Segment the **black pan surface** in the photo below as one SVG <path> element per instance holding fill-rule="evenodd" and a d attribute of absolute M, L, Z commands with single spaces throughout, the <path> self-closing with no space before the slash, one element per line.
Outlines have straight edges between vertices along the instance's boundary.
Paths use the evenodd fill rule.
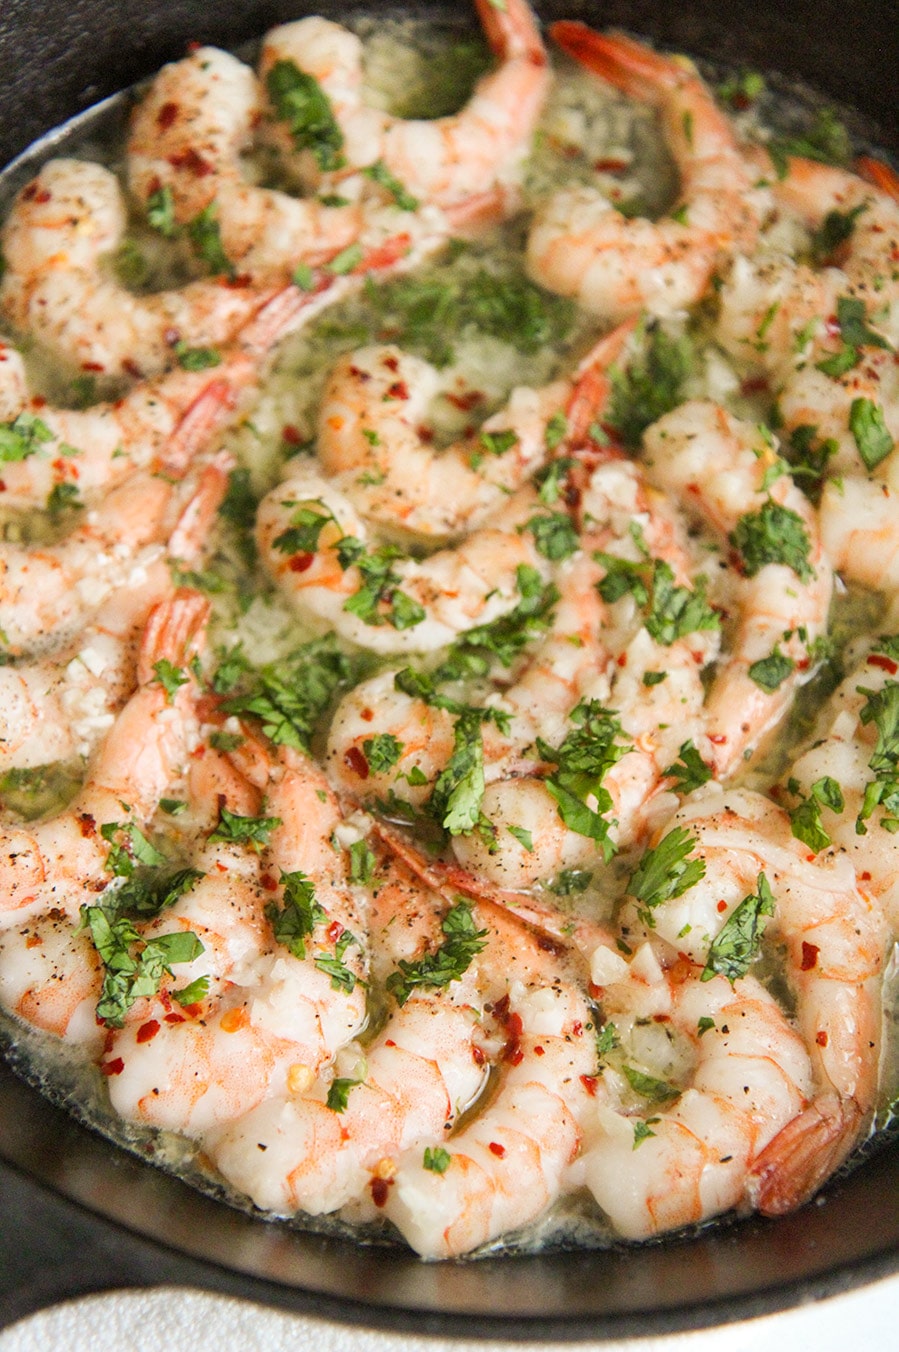
<path fill-rule="evenodd" d="M 15 1252 L 42 1254 L 42 1226 L 50 1226 L 70 1250 L 71 1277 L 47 1286 L 44 1299 L 131 1282 L 182 1281 L 351 1322 L 471 1337 L 598 1339 L 695 1327 L 759 1314 L 844 1290 L 899 1269 L 899 1143 L 889 1143 L 849 1177 L 835 1180 L 812 1205 L 775 1223 L 755 1218 L 652 1245 L 467 1263 L 424 1265 L 400 1248 L 367 1248 L 266 1223 L 226 1208 L 110 1145 L 29 1088 L 0 1064 L 0 1301 L 14 1286 Z M 47 130 L 182 54 L 187 40 L 234 46 L 303 11 L 288 0 L 238 0 L 214 7 L 197 0 L 122 0 L 114 6 L 94 0 L 5 0 L 0 11 L 0 164 L 9 162 Z M 554 2 L 537 5 L 544 18 L 582 17 L 599 26 L 621 25 L 657 41 L 721 62 L 779 71 L 860 110 L 872 140 L 899 154 L 899 110 L 895 98 L 899 37 L 894 0 L 729 0 L 613 0 Z M 79 1282 L 80 1240 L 101 1258 Z M 420 1 L 409 8 L 458 16 L 459 7 Z M 308 8 L 339 18 L 347 10 L 328 0 Z M 369 0 L 367 10 L 398 8 Z"/>

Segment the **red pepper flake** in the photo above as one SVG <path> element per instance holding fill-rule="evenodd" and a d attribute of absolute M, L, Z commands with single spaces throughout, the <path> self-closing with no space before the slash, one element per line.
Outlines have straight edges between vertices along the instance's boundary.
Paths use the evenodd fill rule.
<path fill-rule="evenodd" d="M 476 390 L 471 390 L 462 394 L 446 393 L 444 397 L 448 403 L 461 411 L 470 411 L 484 400 L 484 394 Z"/>
<path fill-rule="evenodd" d="M 372 722 L 375 716 L 374 712 L 371 708 L 367 707 L 360 712 L 360 717 L 363 721 Z"/>
<path fill-rule="evenodd" d="M 621 173 L 626 171 L 629 167 L 628 161 L 624 159 L 615 157 L 606 157 L 595 160 L 593 164 L 594 171 L 600 173 L 604 172 L 609 173 Z"/>
<path fill-rule="evenodd" d="M 728 737 L 724 734 L 709 734 L 709 740 L 716 745 L 722 745 L 726 743 Z"/>
<path fill-rule="evenodd" d="M 545 1053 L 545 1049 L 539 1044 L 534 1046 L 533 1051 L 534 1051 L 534 1055 L 542 1057 Z"/>
<path fill-rule="evenodd" d="M 385 401 L 390 400 L 396 400 L 407 401 L 410 397 L 409 388 L 407 382 L 400 380 L 393 383 L 388 389 L 384 397 Z"/>
<path fill-rule="evenodd" d="M 859 881 L 871 881 L 872 875 L 869 871 L 865 871 L 859 874 Z"/>
<path fill-rule="evenodd" d="M 806 971 L 813 970 L 816 966 L 820 948 L 803 940 L 802 947 L 801 970 Z"/>
<path fill-rule="evenodd" d="M 385 1205 L 389 1194 L 389 1181 L 378 1177 L 373 1177 L 370 1181 L 370 1188 L 373 1202 L 376 1207 L 381 1208 Z"/>
<path fill-rule="evenodd" d="M 301 573 L 307 571 L 312 565 L 315 556 L 312 553 L 304 552 L 292 556 L 289 561 L 288 566 L 290 570 L 297 573 Z"/>
<path fill-rule="evenodd" d="M 816 1033 L 815 1041 L 817 1045 L 823 1048 L 828 1045 L 828 1035 L 826 1031 L 821 1030 Z"/>
<path fill-rule="evenodd" d="M 352 746 L 344 753 L 344 762 L 348 768 L 360 778 L 366 780 L 369 774 L 369 765 L 367 759 L 361 749 L 357 746 Z"/>
<path fill-rule="evenodd" d="M 136 1035 L 136 1041 L 140 1044 L 151 1041 L 158 1034 L 161 1026 L 159 1021 L 155 1019 L 151 1019 L 140 1026 Z"/>
<path fill-rule="evenodd" d="M 97 362 L 90 361 L 81 363 L 81 369 L 85 371 L 101 373 L 105 370 L 104 364 Z"/>
<path fill-rule="evenodd" d="M 143 376 L 143 370 L 137 362 L 129 358 L 122 361 L 122 368 L 125 373 L 135 379 L 141 379 Z M 101 367 L 96 369 L 104 369 Z"/>
<path fill-rule="evenodd" d="M 385 357 L 383 361 L 385 368 L 395 373 L 399 370 L 399 360 L 396 356 L 392 356 Z"/>
<path fill-rule="evenodd" d="M 487 1060 L 485 1052 L 479 1047 L 476 1046 L 472 1048 L 472 1057 L 475 1064 L 479 1066 L 483 1066 Z"/>
<path fill-rule="evenodd" d="M 895 675 L 899 669 L 899 665 L 893 660 L 885 655 L 877 653 L 873 653 L 868 656 L 867 661 L 868 664 L 882 669 L 886 671 L 891 675 Z"/>
<path fill-rule="evenodd" d="M 79 829 L 82 836 L 87 839 L 93 838 L 97 834 L 96 820 L 92 814 L 87 813 L 83 813 L 78 816 Z"/>
<path fill-rule="evenodd" d="M 49 203 L 52 199 L 52 195 L 49 190 L 44 189 L 37 193 L 34 199 L 37 203 L 42 204 Z"/>
<path fill-rule="evenodd" d="M 289 424 L 283 426 L 281 434 L 282 440 L 291 445 L 302 445 L 303 439 L 297 427 Z"/>
<path fill-rule="evenodd" d="M 719 913 L 723 913 L 727 908 L 727 902 L 722 898 L 717 904 L 716 908 Z"/>
<path fill-rule="evenodd" d="M 326 931 L 327 937 L 335 944 L 339 941 L 344 931 L 344 927 L 336 920 L 330 923 Z"/>
<path fill-rule="evenodd" d="M 766 377 L 762 376 L 748 377 L 742 381 L 740 387 L 741 394 L 745 396 L 749 396 L 766 392 L 768 388 L 768 381 Z"/>
<path fill-rule="evenodd" d="M 159 110 L 157 114 L 157 124 L 161 130 L 166 130 L 170 128 L 177 119 L 179 111 L 179 105 L 173 101 L 166 101 Z"/>
<path fill-rule="evenodd" d="M 584 1074 L 579 1077 L 585 1090 L 590 1097 L 595 1097 L 597 1093 L 599 1080 L 596 1076 Z"/>
<path fill-rule="evenodd" d="M 276 890 L 278 885 L 277 879 L 271 874 L 266 872 L 260 876 L 260 884 L 265 890 L 272 891 Z"/>
<path fill-rule="evenodd" d="M 101 1073 L 109 1077 L 120 1074 L 124 1069 L 124 1062 L 122 1058 L 118 1057 L 111 1061 L 105 1062 L 100 1067 Z"/>
<path fill-rule="evenodd" d="M 188 147 L 183 150 L 179 151 L 168 157 L 168 161 L 175 169 L 183 169 L 199 178 L 204 177 L 214 172 L 214 165 L 208 160 L 204 159 L 194 147 Z"/>
<path fill-rule="evenodd" d="M 168 1024 L 178 1024 L 187 1021 L 184 1015 L 173 1011 L 164 1016 L 164 1021 Z"/>
<path fill-rule="evenodd" d="M 393 1039 L 386 1039 L 384 1045 L 388 1047 L 394 1047 L 397 1045 Z"/>
<path fill-rule="evenodd" d="M 489 1142 L 488 1148 L 492 1154 L 501 1159 L 505 1157 L 506 1153 L 506 1148 L 501 1144 L 497 1142 Z"/>
<path fill-rule="evenodd" d="M 422 424 L 415 430 L 420 441 L 424 443 L 431 443 L 434 439 L 434 430 L 429 426 Z"/>
<path fill-rule="evenodd" d="M 616 660 L 618 666 L 622 668 L 627 665 L 627 653 L 621 653 Z"/>

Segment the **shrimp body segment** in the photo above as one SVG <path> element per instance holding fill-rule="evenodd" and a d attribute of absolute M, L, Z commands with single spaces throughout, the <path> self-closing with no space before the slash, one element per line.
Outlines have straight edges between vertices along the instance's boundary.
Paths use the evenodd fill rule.
<path fill-rule="evenodd" d="M 356 36 L 332 22 L 315 16 L 271 30 L 264 41 L 260 69 L 265 76 L 280 62 L 290 62 L 316 79 L 330 103 L 342 139 L 337 172 L 309 164 L 308 151 L 303 157 L 303 168 L 323 187 L 361 169 L 382 165 L 414 199 L 449 209 L 505 190 L 514 184 L 516 170 L 528 147 L 549 88 L 549 69 L 538 26 L 526 0 L 511 0 L 499 7 L 486 0 L 476 0 L 476 8 L 499 65 L 479 81 L 469 101 L 458 114 L 432 120 L 404 120 L 365 105 L 362 99 L 362 44 Z"/>
<path fill-rule="evenodd" d="M 644 310 L 660 316 L 673 315 L 702 298 L 716 269 L 739 249 L 752 248 L 762 208 L 725 116 L 716 108 L 712 95 L 689 64 L 661 56 L 621 34 L 602 36 L 580 23 L 563 21 L 552 26 L 552 38 L 580 63 L 631 96 L 653 103 L 660 111 L 665 138 L 681 175 L 680 203 L 670 215 L 654 223 L 644 218 L 626 219 L 595 190 L 588 187 L 564 188 L 551 195 L 537 212 L 527 245 L 528 268 L 533 278 L 559 294 L 575 297 L 588 309 L 617 319 Z"/>

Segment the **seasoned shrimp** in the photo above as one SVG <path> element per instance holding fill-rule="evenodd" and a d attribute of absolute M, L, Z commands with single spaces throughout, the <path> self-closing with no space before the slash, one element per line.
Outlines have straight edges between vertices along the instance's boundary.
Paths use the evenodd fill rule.
<path fill-rule="evenodd" d="M 101 747 L 79 794 L 59 816 L 36 824 L 3 827 L 0 857 L 0 891 L 3 927 L 55 908 L 71 918 L 109 882 L 107 862 L 113 843 L 127 850 L 132 830 L 147 823 L 187 755 L 196 725 L 191 703 L 191 678 L 170 696 L 155 669 L 163 660 L 183 672 L 198 648 L 209 611 L 208 602 L 196 593 L 182 590 L 154 610 L 144 634 L 138 668 L 138 688 L 118 716 Z"/>
<path fill-rule="evenodd" d="M 460 113 L 433 120 L 403 120 L 362 103 L 362 45 L 359 39 L 342 27 L 319 17 L 309 18 L 273 29 L 264 40 L 259 70 L 272 89 L 272 75 L 286 62 L 314 77 L 329 101 L 337 127 L 334 165 L 310 165 L 308 153 L 303 166 L 321 186 L 341 181 L 345 175 L 380 164 L 416 199 L 448 208 L 512 187 L 518 167 L 527 150 L 548 92 L 550 75 L 537 21 L 525 0 L 509 0 L 500 7 L 487 0 L 476 0 L 478 15 L 499 65 L 479 81 L 470 99 Z M 292 149 L 288 131 L 282 135 L 286 149 Z"/>
<path fill-rule="evenodd" d="M 217 776 L 220 821 L 192 861 L 202 876 L 193 887 L 143 933 L 146 939 L 186 929 L 198 935 L 204 952 L 179 969 L 179 981 L 207 978 L 208 989 L 195 1005 L 173 1017 L 170 997 L 164 988 L 155 1001 L 134 1005 L 122 1029 L 108 1038 L 104 1061 L 114 1108 L 127 1119 L 201 1135 L 216 1125 L 244 1116 L 269 1094 L 285 1094 L 289 1085 L 308 1087 L 320 1069 L 366 1023 L 364 919 L 348 879 L 345 855 L 330 843 L 341 822 L 340 811 L 318 768 L 297 753 L 283 751 L 278 758 L 268 756 L 264 820 L 272 822 L 270 842 L 262 854 L 235 833 L 227 839 L 228 822 L 259 821 L 260 791 Z M 279 943 L 276 914 L 281 910 L 292 921 L 298 896 L 309 906 L 309 922 L 297 943 L 298 929 L 286 927 Z M 192 797 L 207 796 L 209 771 L 192 778 Z"/>
<path fill-rule="evenodd" d="M 96 1017 L 96 1008 L 102 981 L 101 961 L 87 931 L 73 926 L 72 918 L 54 908 L 46 914 L 33 917 L 17 927 L 0 930 L 0 1005 L 22 1020 L 82 1048 L 93 1057 L 102 1051 L 104 1032 Z"/>
<path fill-rule="evenodd" d="M 734 550 L 740 575 L 735 584 L 736 629 L 725 665 L 717 675 L 707 701 L 704 756 L 719 776 L 731 774 L 781 718 L 803 676 L 811 670 L 809 647 L 825 632 L 833 583 L 831 567 L 821 543 L 815 512 L 780 464 L 772 447 L 749 425 L 710 401 L 692 401 L 663 416 L 644 433 L 645 459 L 653 482 L 678 496 Z"/>
<path fill-rule="evenodd" d="M 704 1220 L 743 1204 L 752 1161 L 785 1124 L 797 1117 L 812 1093 L 810 1061 L 801 1039 L 771 995 L 749 975 L 734 982 L 733 988 L 722 975 L 703 982 L 696 967 L 682 960 L 665 971 L 646 947 L 636 953 L 625 980 L 606 987 L 602 999 L 603 1017 L 622 1045 L 614 1064 L 604 1067 L 596 1095 L 594 1115 L 585 1123 L 585 1152 L 575 1168 L 618 1233 L 629 1239 L 643 1239 Z M 677 1101 L 664 1103 L 663 1089 Z"/>
<path fill-rule="evenodd" d="M 602 36 L 576 21 L 554 23 L 550 35 L 568 54 L 629 95 L 651 102 L 659 108 L 665 138 L 681 175 L 681 193 L 677 208 L 661 221 L 625 218 L 597 190 L 587 187 L 564 188 L 551 195 L 538 210 L 527 243 L 527 263 L 531 276 L 549 289 L 574 298 L 591 311 L 618 318 L 644 310 L 668 317 L 701 299 L 717 269 L 737 251 L 752 249 L 763 209 L 764 193 L 757 191 L 727 121 L 699 76 L 687 61 L 663 57 L 621 34 Z"/>
<path fill-rule="evenodd" d="M 125 207 L 117 178 L 101 165 L 70 159 L 50 160 L 20 193 L 2 231 L 2 248 L 6 267 L 0 287 L 0 309 L 10 323 L 74 368 L 111 377 L 152 375 L 175 363 L 179 343 L 196 349 L 227 344 L 272 295 L 217 279 L 195 281 L 179 289 L 143 295 L 131 293 L 104 270 L 103 260 L 120 246 L 126 227 Z"/>
<path fill-rule="evenodd" d="M 896 869 L 899 843 L 892 828 L 896 813 L 893 799 L 891 717 L 899 699 L 899 664 L 895 656 L 896 640 L 886 637 L 864 644 L 861 654 L 855 653 L 856 665 L 821 711 L 808 747 L 792 766 L 778 796 L 794 804 L 793 814 L 799 824 L 810 817 L 820 830 L 802 835 L 812 849 L 826 848 L 831 842 L 851 859 L 865 891 L 878 900 L 893 936 L 899 935 L 899 874 Z"/>
<path fill-rule="evenodd" d="M 45 506 L 54 491 L 71 488 L 88 502 L 120 483 L 137 469 L 149 469 L 177 478 L 185 473 L 194 455 L 209 445 L 214 434 L 236 419 L 243 406 L 242 394 L 257 378 L 256 364 L 243 352 L 230 352 L 214 370 L 172 372 L 157 381 L 140 384 L 122 399 L 81 410 L 52 409 L 42 397 L 29 394 L 24 386 L 14 395 L 12 389 L 20 359 L 13 349 L 0 346 L 0 355 L 9 359 L 0 363 L 0 398 L 7 415 L 0 427 L 12 437 L 20 436 L 23 459 L 4 462 L 0 505 L 20 509 Z"/>
<path fill-rule="evenodd" d="M 230 460 L 222 453 L 201 471 L 196 488 L 167 543 L 168 557 L 155 557 L 134 572 L 128 586 L 112 591 L 92 623 L 85 628 L 71 648 L 39 660 L 0 667 L 0 770 L 35 767 L 78 757 L 86 758 L 112 725 L 116 714 L 133 690 L 136 661 L 144 627 L 152 609 L 174 593 L 170 560 L 175 559 L 182 565 L 196 565 L 227 486 Z"/>
<path fill-rule="evenodd" d="M 830 850 L 815 857 L 793 836 L 789 816 L 763 796 L 743 790 L 727 791 L 716 785 L 688 799 L 669 824 L 686 830 L 695 842 L 691 855 L 705 864 L 705 875 L 680 895 L 651 906 L 649 931 L 671 945 L 670 953 L 708 964 L 717 941 L 738 905 L 753 901 L 756 919 L 769 914 L 768 931 L 786 946 L 785 975 L 796 999 L 798 1025 L 811 1061 L 814 1088 L 797 1114 L 784 1124 L 751 1163 L 746 1192 L 755 1207 L 776 1215 L 807 1200 L 854 1146 L 873 1109 L 877 1081 L 881 1025 L 881 973 L 887 935 L 879 906 L 857 884 L 852 862 L 841 853 Z M 646 907 L 624 915 L 625 937 L 646 924 Z"/>
<path fill-rule="evenodd" d="M 381 525 L 432 538 L 446 538 L 480 525 L 549 458 L 548 427 L 552 419 L 566 414 L 566 424 L 576 413 L 587 385 L 593 406 L 606 402 L 595 387 L 611 363 L 618 359 L 635 324 L 628 322 L 600 340 L 569 379 L 560 379 L 540 389 L 514 388 L 505 408 L 486 420 L 475 435 L 439 451 L 423 435 L 429 407 L 440 386 L 440 376 L 430 364 L 391 345 L 371 346 L 348 354 L 338 361 L 328 378 L 318 416 L 317 454 L 324 471 L 336 481 L 362 516 Z"/>
<path fill-rule="evenodd" d="M 354 1081 L 343 1108 L 328 1105 L 327 1092 L 334 1079 L 327 1075 L 319 1086 L 297 1085 L 291 1093 L 273 1095 L 256 1110 L 207 1141 L 207 1149 L 223 1174 L 261 1205 L 284 1214 L 300 1209 L 317 1215 L 360 1200 L 369 1189 L 373 1200 L 383 1195 L 394 1155 L 408 1143 L 445 1133 L 485 1086 L 488 1061 L 478 1047 L 476 963 L 445 988 L 417 987 L 401 1008 L 392 1007 L 387 1022 L 363 1053 L 359 1048 L 347 1067 L 336 1067 L 334 1078 Z M 441 922 L 447 911 L 444 900 L 422 888 L 400 865 L 387 860 L 379 866 L 371 892 L 369 920 L 373 979 L 383 981 L 400 961 L 413 962 L 444 941 Z M 263 1153 L 254 1147 L 260 1140 L 268 1147 Z"/>
<path fill-rule="evenodd" d="M 545 572 L 545 565 L 525 527 L 539 501 L 529 486 L 509 501 L 503 515 L 503 530 L 485 527 L 471 534 L 458 546 L 441 550 L 420 562 L 391 547 L 368 547 L 368 530 L 345 496 L 313 468 L 299 467 L 261 501 L 257 517 L 257 536 L 263 562 L 296 609 L 322 620 L 341 635 L 376 653 L 427 652 L 449 644 L 457 635 L 510 611 L 519 599 L 518 570 L 523 566 Z"/>

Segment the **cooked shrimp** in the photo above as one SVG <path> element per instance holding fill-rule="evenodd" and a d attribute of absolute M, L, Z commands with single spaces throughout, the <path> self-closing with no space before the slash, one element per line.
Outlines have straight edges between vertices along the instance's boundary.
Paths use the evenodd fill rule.
<path fill-rule="evenodd" d="M 109 377 L 152 375 L 176 363 L 179 343 L 194 349 L 228 344 L 272 295 L 217 279 L 195 281 L 179 289 L 141 295 L 129 291 L 104 270 L 104 259 L 120 245 L 126 228 L 125 208 L 117 178 L 101 165 L 70 159 L 50 160 L 18 196 L 2 232 L 2 248 L 6 266 L 0 289 L 0 308 L 10 323 L 72 367 Z"/>
<path fill-rule="evenodd" d="M 594 1117 L 586 1121 L 584 1154 L 576 1169 L 617 1232 L 627 1238 L 640 1240 L 702 1221 L 743 1204 L 751 1162 L 785 1124 L 794 1119 L 808 1101 L 812 1086 L 811 1068 L 802 1040 L 770 994 L 749 975 L 730 985 L 722 975 L 702 982 L 697 968 L 682 960 L 665 972 L 648 949 L 638 949 L 625 980 L 605 988 L 601 1005 L 606 1026 L 613 1026 L 621 1047 L 614 1064 L 604 1068 L 596 1096 Z M 661 1095 L 666 1089 L 676 1100 L 672 1106 Z"/>
<path fill-rule="evenodd" d="M 864 891 L 878 900 L 893 936 L 899 935 L 899 873 L 896 868 L 899 843 L 891 827 L 895 816 L 889 783 L 890 717 L 899 696 L 899 665 L 893 655 L 895 640 L 883 639 L 865 642 L 861 654 L 855 653 L 856 665 L 821 711 L 808 747 L 790 768 L 785 784 L 791 798 L 807 801 L 823 833 L 809 848 L 827 848 L 828 841 L 851 858 Z"/>
<path fill-rule="evenodd" d="M 480 80 L 467 104 L 458 114 L 433 120 L 404 120 L 362 104 L 362 44 L 355 35 L 321 17 L 308 18 L 273 29 L 263 43 L 260 72 L 271 83 L 272 72 L 286 61 L 314 78 L 330 103 L 337 130 L 336 163 L 323 173 L 321 164 L 312 165 L 307 152 L 302 168 L 321 186 L 340 182 L 345 175 L 380 164 L 417 200 L 449 208 L 510 187 L 531 140 L 549 88 L 550 75 L 538 25 L 526 0 L 509 0 L 500 7 L 488 0 L 476 0 L 477 12 L 499 65 Z M 281 135 L 286 149 L 292 149 L 288 131 Z"/>
<path fill-rule="evenodd" d="M 695 70 L 686 61 L 664 57 L 620 34 L 603 36 L 574 21 L 553 24 L 550 34 L 569 55 L 629 95 L 652 103 L 659 108 L 665 138 L 681 175 L 681 195 L 675 210 L 662 220 L 626 219 L 597 190 L 587 187 L 564 188 L 551 195 L 538 210 L 528 240 L 527 257 L 530 276 L 555 292 L 574 297 L 591 311 L 618 318 L 644 310 L 660 316 L 671 315 L 702 299 L 716 270 L 737 251 L 753 247 L 764 197 L 754 187 L 729 125 Z"/>
<path fill-rule="evenodd" d="M 487 1074 L 486 1058 L 478 1048 L 476 962 L 445 988 L 422 986 L 399 1008 L 392 1008 L 384 1028 L 348 1068 L 355 1083 L 342 1110 L 327 1106 L 327 1086 L 297 1085 L 292 1092 L 273 1095 L 256 1110 L 207 1141 L 207 1149 L 224 1176 L 264 1207 L 286 1215 L 300 1208 L 314 1214 L 331 1211 L 361 1198 L 367 1189 L 380 1197 L 395 1154 L 408 1143 L 445 1133 L 483 1088 Z M 369 919 L 373 977 L 383 982 L 400 961 L 413 962 L 442 943 L 441 921 L 446 912 L 445 900 L 423 888 L 397 863 L 387 860 L 379 867 L 372 886 Z"/>
<path fill-rule="evenodd" d="M 267 818 L 276 822 L 263 857 L 250 844 L 209 840 L 192 861 L 203 876 L 178 902 L 144 932 L 145 939 L 183 929 L 197 934 L 205 950 L 192 962 L 179 967 L 179 981 L 207 977 L 208 991 L 193 1007 L 174 1017 L 165 989 L 155 1001 L 134 1006 L 122 1029 L 107 1040 L 105 1057 L 113 1106 L 125 1118 L 201 1136 L 215 1125 L 244 1116 L 269 1094 L 284 1094 L 291 1083 L 309 1085 L 342 1045 L 361 1030 L 366 1020 L 364 919 L 348 879 L 345 856 L 330 843 L 342 818 L 321 772 L 301 755 L 287 751 L 268 759 L 265 806 Z M 310 924 L 298 951 L 278 942 L 269 917 L 270 908 L 291 913 L 290 889 L 300 879 L 309 892 Z M 261 802 L 250 785 L 218 795 L 220 806 L 244 816 Z M 194 796 L 206 787 L 206 776 L 192 786 Z"/>
<path fill-rule="evenodd" d="M 833 582 L 831 568 L 820 539 L 815 513 L 754 426 L 735 418 L 715 403 L 694 400 L 663 416 L 644 435 L 645 458 L 653 481 L 675 495 L 736 552 L 738 572 L 734 588 L 736 628 L 725 665 L 717 675 L 706 704 L 706 747 L 703 754 L 718 776 L 731 774 L 781 718 L 803 676 L 811 670 L 809 647 L 825 632 Z"/>
<path fill-rule="evenodd" d="M 447 645 L 459 634 L 510 611 L 518 601 L 518 568 L 525 566 L 545 572 L 545 564 L 524 528 L 539 500 L 529 487 L 507 503 L 502 530 L 484 527 L 453 548 L 444 549 L 419 562 L 391 547 L 369 547 L 367 529 L 347 498 L 313 468 L 299 467 L 261 501 L 257 517 L 257 536 L 264 563 L 291 603 L 300 611 L 322 620 L 344 637 L 372 651 L 382 653 L 430 651 Z"/>
<path fill-rule="evenodd" d="M 183 673 L 197 649 L 209 610 L 207 601 L 194 592 L 180 591 L 152 613 L 143 638 L 138 669 L 138 689 L 120 713 L 102 745 L 79 794 L 58 817 L 26 826 L 4 826 L 0 859 L 0 890 L 3 927 L 55 908 L 71 918 L 108 883 L 107 861 L 113 842 L 127 850 L 131 829 L 147 823 L 186 757 L 195 728 L 190 678 L 170 697 L 154 668 L 164 660 Z M 116 840 L 116 824 L 121 825 L 121 840 Z M 112 842 L 102 834 L 105 827 Z"/>
<path fill-rule="evenodd" d="M 514 388 L 505 407 L 484 422 L 477 434 L 439 451 L 422 434 L 431 401 L 439 391 L 440 377 L 432 365 L 391 345 L 362 348 L 339 359 L 328 378 L 318 416 L 317 454 L 326 473 L 333 477 L 363 518 L 430 538 L 445 538 L 479 526 L 548 459 L 547 430 L 553 417 L 575 415 L 588 384 L 594 415 L 606 400 L 595 386 L 621 353 L 635 325 L 628 322 L 600 340 L 569 379 L 560 379 L 540 389 Z"/>
<path fill-rule="evenodd" d="M 102 979 L 100 958 L 86 930 L 74 929 L 71 917 L 55 909 L 45 915 L 33 917 L 23 925 L 0 931 L 0 1005 L 21 1019 L 95 1055 L 102 1050 L 104 1031 L 96 1020 L 96 1007 Z"/>
<path fill-rule="evenodd" d="M 243 404 L 241 394 L 257 379 L 256 365 L 245 353 L 231 351 L 214 370 L 173 372 L 156 381 L 140 384 L 119 401 L 99 404 L 82 411 L 51 408 L 43 397 L 30 395 L 24 387 L 14 398 L 7 373 L 15 371 L 18 361 L 0 362 L 0 402 L 5 381 L 11 397 L 3 403 L 7 413 L 4 431 L 21 434 L 23 459 L 4 463 L 0 504 L 12 508 L 44 507 L 58 486 L 75 488 L 81 498 L 90 501 L 128 477 L 135 469 L 149 469 L 177 478 L 185 473 L 194 455 L 209 445 L 214 434 L 236 419 Z M 14 350 L 0 346 L 0 354 L 18 358 Z"/>
<path fill-rule="evenodd" d="M 112 725 L 119 709 L 133 690 L 137 655 L 143 630 L 151 610 L 174 593 L 171 558 L 183 565 L 196 565 L 228 483 L 228 457 L 220 455 L 201 471 L 197 486 L 168 542 L 168 558 L 156 557 L 134 570 L 127 586 L 111 591 L 100 611 L 69 649 L 36 661 L 0 667 L 0 770 L 36 767 L 54 762 L 88 757 Z"/>
<path fill-rule="evenodd" d="M 774 905 L 768 930 L 786 946 L 785 975 L 796 999 L 798 1023 L 811 1063 L 815 1083 L 811 1096 L 752 1161 L 747 1189 L 753 1204 L 769 1215 L 792 1208 L 808 1198 L 850 1152 L 871 1114 L 877 1084 L 881 1023 L 881 973 L 887 934 L 879 906 L 858 886 L 850 859 L 833 850 L 814 856 L 793 836 L 788 815 L 759 794 L 711 786 L 685 803 L 669 824 L 689 831 L 695 842 L 692 855 L 705 863 L 705 876 L 679 896 L 652 907 L 650 931 L 692 960 L 709 963 L 710 949 L 740 902 L 755 893 L 763 903 L 762 873 Z M 626 912 L 625 933 L 639 926 Z"/>

